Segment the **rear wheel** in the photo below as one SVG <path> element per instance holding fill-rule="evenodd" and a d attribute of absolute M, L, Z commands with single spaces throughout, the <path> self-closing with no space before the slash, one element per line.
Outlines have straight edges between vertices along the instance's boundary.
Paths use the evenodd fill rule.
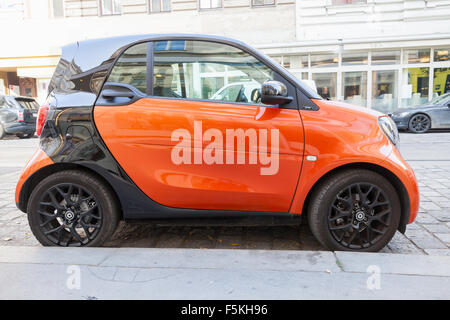
<path fill-rule="evenodd" d="M 311 230 L 317 239 L 322 245 L 331 250 L 375 252 L 381 249 L 392 239 L 399 225 L 401 210 L 400 202 L 395 189 L 385 178 L 375 172 L 359 169 L 352 169 L 337 174 L 327 179 L 319 185 L 312 195 L 308 213 L 308 220 Z"/>
<path fill-rule="evenodd" d="M 101 181 L 93 175 L 82 171 L 69 170 L 56 173 L 46 178 L 36 186 L 31 195 L 27 208 L 29 224 L 33 233 L 41 244 L 45 246 L 100 246 L 114 233 L 120 216 L 117 201 L 111 189 Z"/>
<path fill-rule="evenodd" d="M 424 133 L 428 131 L 431 127 L 431 120 L 427 115 L 423 114 L 417 114 L 410 118 L 408 129 L 412 132 L 415 133 Z"/>

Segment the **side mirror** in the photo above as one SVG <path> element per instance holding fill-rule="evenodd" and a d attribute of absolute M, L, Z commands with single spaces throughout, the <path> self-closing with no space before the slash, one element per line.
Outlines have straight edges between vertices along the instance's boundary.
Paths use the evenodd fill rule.
<path fill-rule="evenodd" d="M 269 105 L 282 105 L 291 102 L 294 98 L 287 96 L 287 90 L 286 86 L 282 83 L 277 81 L 267 81 L 262 84 L 261 93 L 261 103 Z"/>

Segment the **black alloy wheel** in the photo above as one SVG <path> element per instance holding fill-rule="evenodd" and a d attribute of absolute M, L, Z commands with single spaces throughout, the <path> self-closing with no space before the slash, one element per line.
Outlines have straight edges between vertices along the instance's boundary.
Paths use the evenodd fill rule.
<path fill-rule="evenodd" d="M 118 202 L 113 192 L 105 183 L 95 176 L 87 172 L 71 170 L 51 174 L 35 187 L 28 203 L 28 218 L 32 232 L 41 244 L 48 246 L 78 247 L 83 246 L 100 246 L 112 235 L 116 228 L 120 215 Z"/>
<path fill-rule="evenodd" d="M 310 200 L 307 216 L 311 231 L 322 245 L 331 250 L 372 252 L 381 250 L 393 237 L 400 223 L 401 211 L 400 201 L 396 190 L 388 180 L 376 172 L 363 169 L 347 169 L 332 175 L 320 183 L 314 190 Z"/>
<path fill-rule="evenodd" d="M 350 249 L 362 249 L 370 247 L 378 241 L 387 231 L 391 223 L 392 207 L 383 190 L 375 185 L 368 183 L 356 183 L 345 188 L 336 195 L 335 200 L 329 210 L 328 219 L 328 226 L 334 239 L 341 245 Z"/>
<path fill-rule="evenodd" d="M 431 125 L 431 120 L 427 115 L 423 114 L 416 114 L 410 119 L 409 124 L 409 130 L 414 133 L 424 133 L 426 132 L 430 129 Z"/>

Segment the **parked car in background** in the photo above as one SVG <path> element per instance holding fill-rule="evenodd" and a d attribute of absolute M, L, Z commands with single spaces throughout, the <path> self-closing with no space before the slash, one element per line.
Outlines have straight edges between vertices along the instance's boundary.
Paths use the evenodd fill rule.
<path fill-rule="evenodd" d="M 411 108 L 401 109 L 388 115 L 393 119 L 399 130 L 407 130 L 414 133 L 424 133 L 431 129 L 450 129 L 450 92 L 432 99 L 428 104 Z"/>
<path fill-rule="evenodd" d="M 217 100 L 233 102 L 254 102 L 252 98 L 255 94 L 260 95 L 261 84 L 253 81 L 248 81 L 246 82 L 235 82 L 227 85 L 218 90 L 211 98 L 213 100 Z M 257 93 L 255 91 L 255 90 L 259 92 Z"/>
<path fill-rule="evenodd" d="M 0 95 L 0 139 L 4 138 L 7 135 L 15 135 L 21 138 L 30 138 L 34 136 L 36 129 L 36 117 L 39 107 L 38 103 L 33 98 L 14 96 L 6 96 Z"/>

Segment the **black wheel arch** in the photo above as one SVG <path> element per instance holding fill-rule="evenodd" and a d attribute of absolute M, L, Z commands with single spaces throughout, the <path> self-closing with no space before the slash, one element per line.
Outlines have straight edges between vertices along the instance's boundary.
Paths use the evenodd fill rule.
<path fill-rule="evenodd" d="M 100 169 L 95 170 L 84 165 L 73 163 L 57 163 L 42 168 L 33 173 L 24 183 L 20 191 L 19 197 L 19 201 L 17 204 L 17 206 L 21 211 L 26 213 L 28 204 L 31 194 L 36 186 L 44 179 L 49 176 L 55 173 L 68 170 L 76 170 L 89 173 L 94 176 L 101 181 L 111 190 L 112 194 L 116 199 L 123 213 L 121 200 L 116 190 L 111 182 L 103 175 L 99 173 Z M 120 219 L 123 219 L 122 214 Z"/>
<path fill-rule="evenodd" d="M 348 164 L 335 168 L 328 172 L 319 179 L 310 190 L 305 200 L 303 208 L 302 215 L 306 217 L 309 207 L 310 203 L 310 199 L 315 190 L 321 183 L 323 181 L 331 176 L 343 171 L 347 170 L 356 169 L 364 169 L 375 172 L 381 175 L 387 179 L 393 186 L 396 190 L 400 200 L 401 206 L 401 216 L 399 225 L 398 230 L 402 233 L 406 232 L 406 227 L 408 223 L 410 215 L 410 199 L 407 191 L 403 184 L 400 180 L 395 174 L 383 167 L 372 163 L 357 162 L 359 163 L 354 163 Z"/>

